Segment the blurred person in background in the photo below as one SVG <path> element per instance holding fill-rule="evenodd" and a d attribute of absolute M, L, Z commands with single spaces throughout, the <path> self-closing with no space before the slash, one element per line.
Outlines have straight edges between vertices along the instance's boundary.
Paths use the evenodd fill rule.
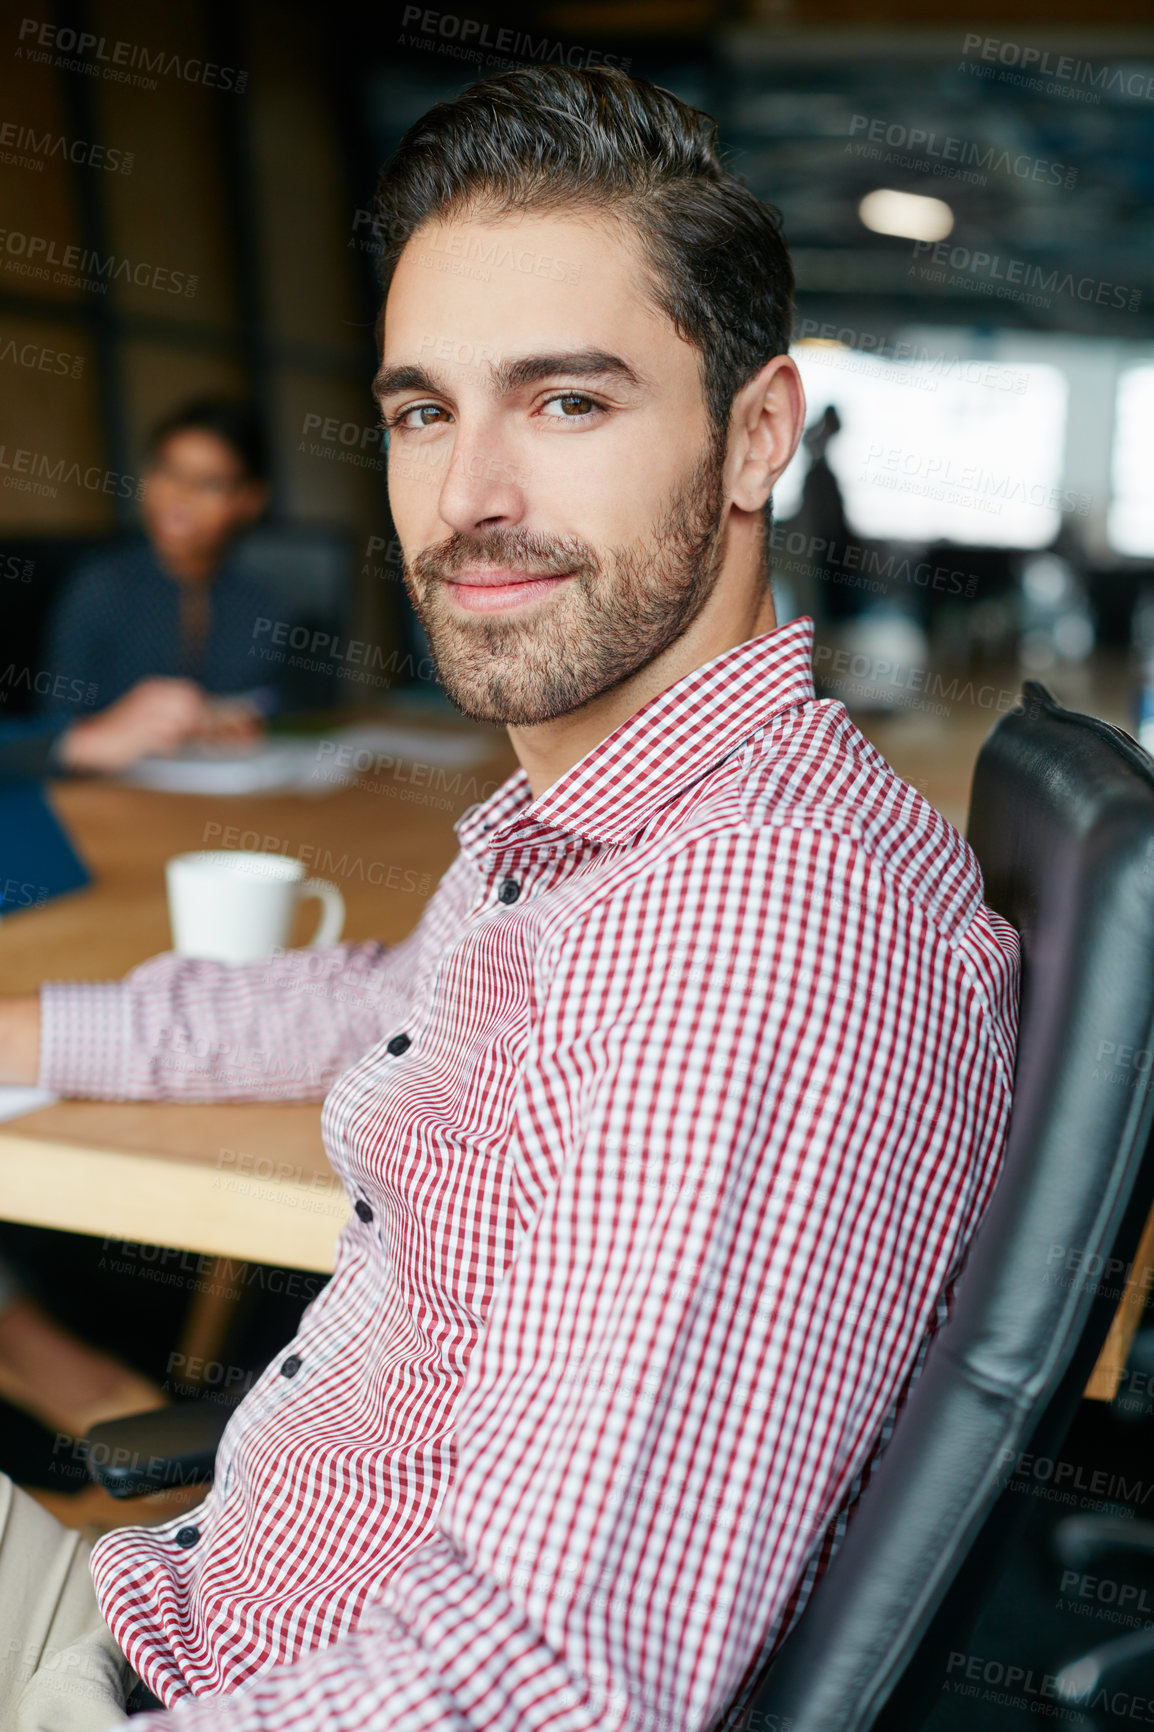
<path fill-rule="evenodd" d="M 43 716 L 0 720 L 0 782 L 60 772 L 115 773 L 147 754 L 173 751 L 193 740 L 247 740 L 259 734 L 268 691 L 256 694 L 250 656 L 255 620 L 270 615 L 270 598 L 236 568 L 230 556 L 235 539 L 262 515 L 268 500 L 266 453 L 256 413 L 243 404 L 203 400 L 170 415 L 152 433 L 142 502 L 143 534 L 85 561 L 67 584 L 49 628 L 47 664 L 97 688 L 102 710 L 79 720 L 66 700 L 48 698 Z M 77 1337 L 41 1307 L 9 1260 L 0 1256 L 0 1395 L 51 1428 L 82 1436 L 98 1420 L 164 1403 L 163 1391 L 121 1362 Z"/>
<path fill-rule="evenodd" d="M 122 711 L 111 749 L 98 743 L 95 762 L 83 735 L 64 743 L 65 760 L 80 768 L 118 768 L 122 741 L 141 738 L 140 751 L 171 748 L 195 739 L 249 739 L 260 733 L 262 711 L 269 706 L 268 686 L 254 678 L 254 625 L 275 610 L 265 591 L 237 568 L 234 541 L 260 518 L 268 502 L 266 449 L 257 414 L 245 404 L 207 399 L 190 404 L 161 421 L 149 440 L 142 504 L 143 534 L 118 544 L 81 564 L 66 586 L 50 623 L 46 663 L 96 687 L 103 707 L 131 697 L 136 702 Z M 48 696 L 45 713 L 59 713 L 64 701 Z M 151 743 L 156 728 L 164 744 Z"/>
<path fill-rule="evenodd" d="M 0 718 L 0 783 L 20 779 L 38 779 L 57 772 L 113 773 L 129 766 L 145 755 L 173 751 L 194 738 L 244 737 L 251 728 L 241 712 L 233 722 L 229 715 L 218 716 L 210 700 L 192 680 L 158 678 L 139 681 L 129 692 L 103 710 L 77 721 L 61 715 Z"/>
<path fill-rule="evenodd" d="M 7 1257 L 0 1259 L 0 1397 L 33 1417 L 49 1430 L 81 1439 L 95 1423 L 167 1404 L 169 1397 L 160 1387 L 115 1356 L 81 1339 L 50 1314 L 24 1283 L 22 1271 Z"/>

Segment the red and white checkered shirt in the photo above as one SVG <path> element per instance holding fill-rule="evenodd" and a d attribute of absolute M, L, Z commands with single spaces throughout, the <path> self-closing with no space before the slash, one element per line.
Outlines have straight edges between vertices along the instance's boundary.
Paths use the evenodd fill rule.
<path fill-rule="evenodd" d="M 814 699 L 808 619 L 730 648 L 649 701 L 534 801 L 523 770 L 456 822 L 461 851 L 405 942 L 337 946 L 319 982 L 308 952 L 237 967 L 160 956 L 117 984 L 46 987 L 44 1084 L 118 1099 L 312 1098 L 325 1090 L 325 1145 L 353 1205 L 331 1280 L 230 1421 L 211 1493 L 197 1511 L 153 1529 L 120 1529 L 97 1544 L 92 1567 L 106 1621 L 134 1666 L 187 1732 L 468 1732 L 707 1727 L 749 1680 L 806 1602 L 932 1337 L 999 1168 L 1010 1103 L 1018 987 L 1016 934 L 983 904 L 981 875 L 967 843 L 876 753 L 837 703 Z"/>

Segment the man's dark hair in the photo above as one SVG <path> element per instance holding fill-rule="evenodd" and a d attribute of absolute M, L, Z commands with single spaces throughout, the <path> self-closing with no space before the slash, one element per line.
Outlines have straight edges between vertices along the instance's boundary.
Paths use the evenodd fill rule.
<path fill-rule="evenodd" d="M 242 401 L 204 398 L 188 404 L 169 414 L 152 430 L 147 443 L 147 456 L 153 459 L 169 438 L 184 431 L 200 431 L 212 434 L 228 446 L 239 459 L 247 479 L 262 482 L 268 479 L 268 455 L 261 417 L 254 405 Z"/>
<path fill-rule="evenodd" d="M 771 357 L 789 350 L 794 275 L 776 211 L 724 169 L 717 151 L 715 121 L 664 89 L 609 66 L 577 71 L 552 66 L 516 70 L 491 77 L 434 106 L 410 128 L 380 176 L 374 226 L 383 243 L 378 266 L 385 297 L 403 247 L 423 223 L 471 214 L 488 217 L 511 211 L 558 212 L 585 208 L 614 215 L 635 231 L 652 273 L 651 297 L 684 339 L 700 350 L 704 393 L 716 435 L 725 440 L 734 395 Z"/>

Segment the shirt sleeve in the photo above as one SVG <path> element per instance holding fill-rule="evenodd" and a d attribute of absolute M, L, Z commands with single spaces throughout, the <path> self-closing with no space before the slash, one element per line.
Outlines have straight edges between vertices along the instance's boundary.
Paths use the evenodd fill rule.
<path fill-rule="evenodd" d="M 169 952 L 150 959 L 118 982 L 52 982 L 41 987 L 40 1086 L 60 1095 L 105 1099 L 174 1101 L 321 1100 L 335 1077 L 359 1059 L 390 1030 L 397 1003 L 396 985 L 413 936 L 390 949 L 375 941 L 285 952 L 267 961 L 235 965 L 185 958 Z"/>
<path fill-rule="evenodd" d="M 272 1666 L 234 1693 L 178 1702 L 166 1719 L 140 1717 L 138 1732 L 469 1732 L 580 1732 L 642 1726 L 684 1732 L 708 1726 L 756 1673 L 799 1604 L 798 1593 L 912 1375 L 998 1170 L 1010 1099 L 987 1008 L 951 942 L 850 837 L 804 829 L 704 836 L 608 891 L 543 949 L 511 1152 L 519 1238 L 465 1377 L 454 1440 L 454 1471 L 431 1537 L 403 1562 L 352 1634 L 290 1666 Z"/>

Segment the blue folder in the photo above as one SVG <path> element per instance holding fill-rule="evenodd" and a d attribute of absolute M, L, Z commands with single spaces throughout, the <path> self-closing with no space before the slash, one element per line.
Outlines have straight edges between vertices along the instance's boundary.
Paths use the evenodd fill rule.
<path fill-rule="evenodd" d="M 74 848 L 67 833 L 50 804 L 42 784 L 31 781 L 0 783 L 0 920 L 22 908 L 35 907 L 56 896 L 78 889 L 91 882 L 91 873 Z"/>

